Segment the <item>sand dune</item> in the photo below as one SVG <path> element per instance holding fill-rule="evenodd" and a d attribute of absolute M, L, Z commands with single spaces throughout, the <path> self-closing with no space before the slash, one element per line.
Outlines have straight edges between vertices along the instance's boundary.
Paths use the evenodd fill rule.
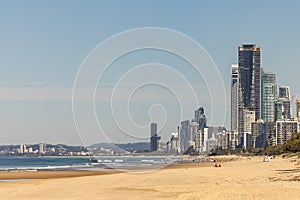
<path fill-rule="evenodd" d="M 0 199 L 96 199 L 190 199 L 277 199 L 300 199 L 298 192 L 300 187 L 300 167 L 299 162 L 292 159 L 275 159 L 268 162 L 262 162 L 262 158 L 256 158 L 249 160 L 245 158 L 237 161 L 219 163 L 223 166 L 221 167 L 214 167 L 214 162 L 203 165 L 196 164 L 178 165 L 146 173 L 123 173 L 104 175 L 94 175 L 77 177 L 61 178 L 43 179 L 12 183 L 0 182 Z"/>

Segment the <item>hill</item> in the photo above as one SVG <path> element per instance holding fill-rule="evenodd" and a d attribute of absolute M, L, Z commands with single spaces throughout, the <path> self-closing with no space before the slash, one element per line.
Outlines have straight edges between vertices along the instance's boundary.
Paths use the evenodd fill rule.
<path fill-rule="evenodd" d="M 94 144 L 88 147 L 89 148 L 104 148 L 111 149 L 115 151 L 118 151 L 123 150 L 131 152 L 134 151 L 138 151 L 142 152 L 149 151 L 150 147 L 150 146 L 149 142 L 139 142 L 137 143 L 132 143 L 120 144 L 106 143 L 102 143 Z"/>

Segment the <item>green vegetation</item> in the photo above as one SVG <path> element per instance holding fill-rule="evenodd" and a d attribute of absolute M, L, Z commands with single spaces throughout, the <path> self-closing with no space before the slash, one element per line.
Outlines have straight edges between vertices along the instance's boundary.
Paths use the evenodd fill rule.
<path fill-rule="evenodd" d="M 246 150 L 247 149 L 237 149 L 233 150 L 228 148 L 229 149 L 224 149 L 218 148 L 213 151 L 210 155 L 236 155 L 247 156 L 251 156 L 264 155 L 264 153 L 263 148 L 256 148 L 250 147 Z"/>
<path fill-rule="evenodd" d="M 300 151 L 300 132 L 299 132 L 292 135 L 291 139 L 287 140 L 284 144 L 279 144 L 281 145 L 267 147 L 266 152 L 267 155 L 278 155 L 288 153 L 299 153 Z"/>

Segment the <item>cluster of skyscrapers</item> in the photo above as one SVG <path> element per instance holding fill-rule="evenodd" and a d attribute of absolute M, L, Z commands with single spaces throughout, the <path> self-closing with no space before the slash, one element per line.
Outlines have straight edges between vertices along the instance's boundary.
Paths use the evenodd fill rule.
<path fill-rule="evenodd" d="M 150 151 L 164 151 L 174 154 L 192 153 L 201 154 L 207 153 L 217 148 L 226 149 L 234 149 L 262 148 L 269 146 L 280 144 L 291 138 L 292 134 L 300 131 L 300 100 L 291 95 L 289 86 L 277 86 L 275 74 L 266 70 L 261 67 L 261 48 L 253 44 L 245 44 L 238 47 L 238 64 L 233 64 L 231 68 L 231 129 L 229 130 L 222 126 L 215 127 L 207 125 L 206 119 L 203 106 L 194 111 L 194 118 L 191 120 L 183 120 L 177 128 L 177 132 L 172 133 L 170 139 L 167 143 L 163 144 L 157 134 L 157 124 L 152 122 L 151 127 Z M 292 116 L 292 105 L 296 104 L 296 116 Z"/>
<path fill-rule="evenodd" d="M 207 120 L 203 107 L 197 108 L 194 113 L 194 118 L 190 120 L 185 120 L 181 122 L 177 128 L 177 132 L 172 132 L 170 140 L 165 143 L 162 143 L 159 136 L 157 134 L 157 123 L 151 123 L 150 134 L 150 151 L 154 151 L 165 152 L 171 154 L 204 154 L 209 152 L 219 146 L 226 146 L 226 137 L 222 137 L 226 135 L 226 128 L 222 126 L 213 127 L 207 125 Z"/>
<path fill-rule="evenodd" d="M 17 153 L 22 154 L 30 153 L 34 153 L 45 154 L 46 150 L 46 144 L 44 143 L 39 143 L 38 147 L 40 148 L 36 149 L 33 149 L 33 148 L 29 146 L 29 147 L 24 144 L 20 144 L 20 146 L 18 150 L 17 149 Z"/>
<path fill-rule="evenodd" d="M 242 148 L 246 149 L 250 147 L 259 148 L 265 147 L 265 145 L 274 145 L 281 144 L 291 137 L 291 135 L 299 130 L 299 120 L 300 101 L 296 99 L 296 117 L 292 117 L 292 111 L 291 106 L 294 98 L 291 98 L 289 86 L 279 86 L 279 89 L 277 90 L 276 78 L 275 74 L 267 71 L 261 67 L 261 48 L 253 44 L 247 44 L 238 47 L 238 64 L 233 64 L 231 72 L 231 133 L 235 139 L 235 148 Z"/>

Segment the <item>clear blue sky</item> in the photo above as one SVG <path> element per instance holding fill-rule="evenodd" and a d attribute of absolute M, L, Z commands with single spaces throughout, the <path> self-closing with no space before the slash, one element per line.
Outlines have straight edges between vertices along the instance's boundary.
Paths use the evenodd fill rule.
<path fill-rule="evenodd" d="M 228 100 L 229 100 L 230 70 L 231 64 L 237 62 L 237 46 L 244 43 L 254 43 L 262 47 L 262 65 L 269 71 L 276 73 L 278 85 L 289 85 L 293 95 L 300 95 L 299 79 L 300 71 L 300 41 L 299 37 L 300 33 L 300 2 L 295 0 L 285 1 L 178 1 L 141 1 L 137 0 L 121 1 L 28 1 L 0 1 L 0 116 L 1 144 L 20 143 L 35 143 L 43 141 L 53 143 L 82 144 L 76 132 L 72 116 L 71 103 L 71 89 L 77 71 L 87 54 L 98 44 L 110 36 L 129 29 L 143 27 L 160 27 L 173 29 L 181 32 L 193 38 L 207 50 L 220 70 L 226 87 Z M 172 131 L 176 130 L 177 124 L 170 125 L 164 129 L 164 139 Z M 100 136 L 84 142 L 88 144 L 102 140 Z M 142 109 L 137 109 L 135 117 L 142 115 Z M 229 111 L 224 125 L 229 126 Z M 114 142 L 123 142 L 125 140 L 115 137 Z M 218 125 L 212 118 L 211 125 Z M 190 119 L 194 116 L 191 110 Z"/>

